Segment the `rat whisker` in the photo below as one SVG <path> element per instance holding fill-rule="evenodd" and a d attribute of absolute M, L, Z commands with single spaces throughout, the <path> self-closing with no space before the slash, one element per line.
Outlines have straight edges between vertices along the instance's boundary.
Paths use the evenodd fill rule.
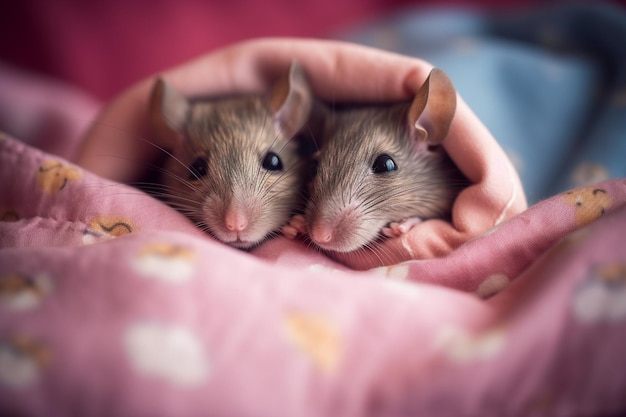
<path fill-rule="evenodd" d="M 379 243 L 381 228 L 393 221 L 400 221 L 409 217 L 432 218 L 448 218 L 457 195 L 467 183 L 461 173 L 442 149 L 434 150 L 416 144 L 416 122 L 421 121 L 430 141 L 438 143 L 445 139 L 456 108 L 456 92 L 447 76 L 439 70 L 433 70 L 412 101 L 375 105 L 337 107 L 335 103 L 331 103 L 332 111 L 331 126 L 322 142 L 316 176 L 312 178 L 310 198 L 306 211 L 312 229 L 317 222 L 324 222 L 336 216 L 350 216 L 350 227 L 337 228 L 330 243 L 324 242 L 324 247 L 340 251 L 357 247 L 356 253 L 392 259 L 397 255 Z M 443 111 L 436 119 L 432 118 L 434 106 Z M 421 115 L 413 111 L 416 107 L 424 109 Z M 427 97 L 426 103 L 422 102 L 423 97 Z"/>
<path fill-rule="evenodd" d="M 292 212 L 303 207 L 301 200 L 304 181 L 302 156 L 297 152 L 297 138 L 290 138 L 293 121 L 308 119 L 307 107 L 294 104 L 293 95 L 310 89 L 305 83 L 306 77 L 282 77 L 268 94 L 257 93 L 189 101 L 162 81 L 153 88 L 164 88 L 169 94 L 152 94 L 153 100 L 162 100 L 151 104 L 151 120 L 171 127 L 175 135 L 166 135 L 160 140 L 172 143 L 172 151 L 159 147 L 168 157 L 165 167 L 158 169 L 165 187 L 145 187 L 193 220 L 198 227 L 215 237 L 239 247 L 244 245 L 253 247 L 277 235 L 281 225 L 287 222 Z M 269 102 L 268 97 L 279 98 L 284 103 Z M 293 64 L 289 71 L 302 71 L 297 64 Z M 267 152 L 276 153 L 280 161 L 279 166 L 273 156 Z"/>

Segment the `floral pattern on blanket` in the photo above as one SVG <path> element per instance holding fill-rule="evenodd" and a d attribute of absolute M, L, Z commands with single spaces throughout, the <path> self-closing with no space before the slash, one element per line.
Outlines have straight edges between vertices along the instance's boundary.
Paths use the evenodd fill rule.
<path fill-rule="evenodd" d="M 470 241 L 444 258 L 414 261 L 363 272 L 350 271 L 300 243 L 278 237 L 250 253 L 234 250 L 204 235 L 176 211 L 137 190 L 96 177 L 66 161 L 5 136 L 0 142 L 0 383 L 0 403 L 6 413 L 24 415 L 158 416 L 233 415 L 305 416 L 310 415 L 547 415 L 610 414 L 625 410 L 626 288 L 626 179 L 616 179 L 565 192 L 539 203 Z"/>

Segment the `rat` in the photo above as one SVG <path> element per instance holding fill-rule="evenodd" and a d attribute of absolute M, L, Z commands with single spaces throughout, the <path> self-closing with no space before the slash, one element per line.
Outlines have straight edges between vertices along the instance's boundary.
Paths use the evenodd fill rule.
<path fill-rule="evenodd" d="M 268 92 L 191 100 L 182 96 L 161 78 L 156 80 L 152 90 L 149 111 L 152 129 L 167 150 L 161 178 L 162 191 L 169 203 L 191 219 L 199 227 L 220 241 L 234 247 L 247 250 L 278 234 L 295 210 L 304 205 L 302 192 L 308 167 L 303 138 L 314 100 L 304 69 L 294 61 L 288 71 Z"/>
<path fill-rule="evenodd" d="M 295 217 L 284 229 L 285 235 L 292 236 L 306 232 L 313 243 L 324 250 L 344 253 L 375 246 L 375 242 L 386 237 L 400 236 L 420 221 L 433 218 L 450 219 L 452 206 L 459 192 L 468 185 L 468 181 L 441 146 L 447 134 L 456 110 L 456 92 L 450 79 L 442 70 L 434 68 L 412 101 L 360 106 L 351 106 L 333 111 L 327 118 L 320 149 L 315 155 L 317 166 L 308 187 L 308 202 L 304 215 Z"/>

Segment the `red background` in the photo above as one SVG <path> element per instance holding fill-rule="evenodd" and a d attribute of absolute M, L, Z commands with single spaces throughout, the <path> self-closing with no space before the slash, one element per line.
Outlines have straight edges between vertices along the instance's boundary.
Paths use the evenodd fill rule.
<path fill-rule="evenodd" d="M 0 59 L 13 65 L 66 80 L 105 101 L 140 78 L 192 58 L 197 55 L 236 41 L 259 36 L 289 36 L 328 37 L 355 26 L 410 6 L 428 5 L 465 6 L 479 7 L 490 10 L 549 3 L 538 0 L 485 0 L 442 2 L 423 0 L 322 0 L 308 1 L 286 0 L 261 0 L 250 2 L 239 0 L 144 0 L 138 1 L 86 0 L 6 1 L 0 10 Z"/>

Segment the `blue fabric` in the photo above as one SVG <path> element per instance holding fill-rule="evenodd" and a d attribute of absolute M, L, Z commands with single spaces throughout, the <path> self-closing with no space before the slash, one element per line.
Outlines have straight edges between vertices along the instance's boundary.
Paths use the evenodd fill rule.
<path fill-rule="evenodd" d="M 609 4 L 580 4 L 559 6 L 511 14 L 497 14 L 451 9 L 409 10 L 359 29 L 341 37 L 348 40 L 422 58 L 443 69 L 449 74 L 463 98 L 491 131 L 517 167 L 530 204 L 570 188 L 610 178 L 626 177 L 626 10 Z"/>

